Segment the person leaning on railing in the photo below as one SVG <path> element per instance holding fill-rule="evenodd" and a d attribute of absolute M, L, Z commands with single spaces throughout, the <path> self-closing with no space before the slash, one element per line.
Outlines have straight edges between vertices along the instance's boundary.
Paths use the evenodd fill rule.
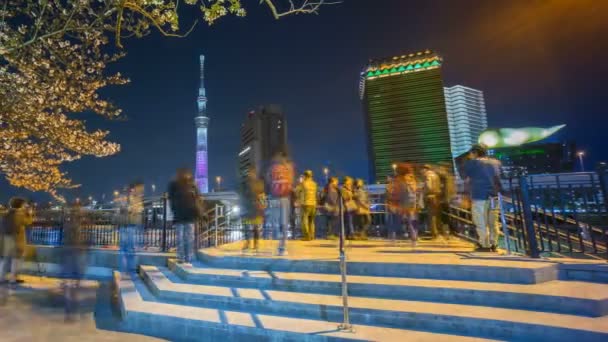
<path fill-rule="evenodd" d="M 498 228 L 499 209 L 498 200 L 498 193 L 503 189 L 500 180 L 500 169 L 501 165 L 500 161 L 487 156 L 487 148 L 482 145 L 474 145 L 470 152 L 470 159 L 465 162 L 464 166 L 465 188 L 469 194 L 471 199 L 471 206 L 472 218 L 476 228 L 479 240 L 477 250 L 484 252 L 497 250 L 499 233 Z"/>

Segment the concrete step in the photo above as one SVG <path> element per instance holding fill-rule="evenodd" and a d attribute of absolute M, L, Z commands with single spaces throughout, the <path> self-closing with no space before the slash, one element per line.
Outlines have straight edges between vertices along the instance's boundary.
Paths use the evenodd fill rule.
<path fill-rule="evenodd" d="M 487 339 L 457 336 L 403 329 L 396 329 L 363 325 L 357 325 L 354 332 L 348 332 L 337 329 L 339 322 L 326 321 L 267 315 L 258 313 L 174 304 L 159 302 L 136 276 L 121 279 L 117 271 L 114 275 L 114 283 L 119 295 L 119 303 L 126 331 L 178 341 L 343 341 L 359 340 L 364 341 L 418 341 L 422 342 L 449 341 L 461 342 L 492 341 Z"/>
<path fill-rule="evenodd" d="M 348 275 L 348 291 L 351 296 L 422 301 L 486 306 L 560 313 L 593 317 L 608 315 L 608 285 L 569 281 L 554 281 L 529 285 L 406 278 L 396 278 L 365 276 L 352 276 Z M 174 259 L 169 259 L 169 268 L 183 280 L 193 284 L 228 286 L 269 290 L 276 290 L 338 295 L 341 293 L 341 277 L 335 274 L 255 271 L 217 268 L 209 267 L 201 263 L 189 264 L 177 264 Z"/>
<path fill-rule="evenodd" d="M 535 340 L 570 341 L 578 339 L 588 341 L 608 340 L 608 317 L 594 318 L 540 312 L 465 305 L 357 297 L 349 297 L 350 314 L 352 323 L 358 324 L 436 332 L 477 337 L 511 340 Z M 308 319 L 338 321 L 342 318 L 342 298 L 338 296 L 295 292 L 199 285 L 173 282 L 155 266 L 141 266 L 141 272 L 150 289 L 160 300 L 175 303 L 216 308 L 222 310 L 232 310 L 279 316 L 297 317 Z"/>
<path fill-rule="evenodd" d="M 558 279 L 558 265 L 554 263 L 505 258 L 501 259 L 487 259 L 463 254 L 459 255 L 454 254 L 444 258 L 432 258 L 422 254 L 414 259 L 410 254 L 407 259 L 403 258 L 387 257 L 386 250 L 384 254 L 366 256 L 376 258 L 369 261 L 358 259 L 350 259 L 348 263 L 348 274 L 352 275 L 452 280 L 476 281 L 521 284 L 535 284 Z M 198 251 L 198 259 L 212 267 L 286 272 L 322 273 L 335 274 L 339 273 L 339 266 L 337 250 L 332 257 L 315 258 L 311 259 L 309 254 L 300 256 L 291 254 L 287 257 L 283 257 L 268 255 L 247 255 L 237 251 L 210 248 Z M 402 252 L 396 249 L 387 252 L 395 254 Z"/>

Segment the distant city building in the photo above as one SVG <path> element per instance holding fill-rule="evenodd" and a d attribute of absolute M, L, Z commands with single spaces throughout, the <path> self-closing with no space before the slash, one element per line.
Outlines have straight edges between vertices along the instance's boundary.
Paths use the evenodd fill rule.
<path fill-rule="evenodd" d="M 423 164 L 444 162 L 452 163 L 452 156 L 443 83 L 441 73 L 442 58 L 437 53 L 426 51 L 383 59 L 371 60 L 362 75 L 360 89 L 364 108 L 371 182 L 384 182 L 387 176 L 393 173 L 393 163 L 405 161 Z"/>
<path fill-rule="evenodd" d="M 482 91 L 459 85 L 444 88 L 449 128 L 452 156 L 455 158 L 464 153 L 470 150 L 473 144 L 477 144 L 480 133 L 487 128 L 487 119 L 484 96 Z"/>
<path fill-rule="evenodd" d="M 197 131 L 196 162 L 195 173 L 195 180 L 200 192 L 207 193 L 209 181 L 208 174 L 208 157 L 207 136 L 207 132 L 209 120 L 206 109 L 207 101 L 206 93 L 204 85 L 204 55 L 200 55 L 200 82 L 199 93 L 197 98 L 198 114 L 195 119 L 195 123 Z"/>
<path fill-rule="evenodd" d="M 516 147 L 492 149 L 488 153 L 501 161 L 505 169 L 509 169 L 514 167 L 523 168 L 530 174 L 556 173 L 573 172 L 575 168 L 576 156 L 576 147 L 574 143 L 538 143 L 534 144 L 528 144 Z"/>
<path fill-rule="evenodd" d="M 264 176 L 268 166 L 273 157 L 277 152 L 286 151 L 287 141 L 287 124 L 282 110 L 279 105 L 266 105 L 248 113 L 247 117 L 241 128 L 241 147 L 238 155 L 239 173 L 242 180 L 253 166 L 257 171 L 258 175 Z"/>

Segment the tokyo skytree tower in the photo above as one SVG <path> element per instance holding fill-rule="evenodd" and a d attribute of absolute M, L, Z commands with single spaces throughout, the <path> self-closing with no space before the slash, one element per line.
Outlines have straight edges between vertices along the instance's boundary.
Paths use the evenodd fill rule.
<path fill-rule="evenodd" d="M 209 120 L 207 116 L 206 106 L 207 102 L 206 93 L 204 85 L 204 55 L 200 55 L 200 84 L 199 93 L 197 98 L 198 114 L 195 118 L 195 123 L 197 131 L 196 164 L 195 175 L 196 183 L 201 193 L 207 193 L 209 181 L 208 174 L 208 158 L 207 135 L 207 131 Z"/>

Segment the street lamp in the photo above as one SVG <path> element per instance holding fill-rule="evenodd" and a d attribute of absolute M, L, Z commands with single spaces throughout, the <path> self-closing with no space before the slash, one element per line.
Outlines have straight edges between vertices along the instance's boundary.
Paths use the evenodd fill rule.
<path fill-rule="evenodd" d="M 221 190 L 221 186 L 222 178 L 221 176 L 217 176 L 216 178 L 217 190 L 215 191 L 219 192 Z"/>
<path fill-rule="evenodd" d="M 397 164 L 395 163 L 393 163 L 392 166 L 393 171 L 393 175 L 396 175 Z"/>
<path fill-rule="evenodd" d="M 329 171 L 330 170 L 326 167 L 323 168 L 323 172 L 325 179 L 325 183 L 328 183 Z"/>
<path fill-rule="evenodd" d="M 584 162 L 583 158 L 585 155 L 584 151 L 580 151 L 576 153 L 579 158 L 581 168 L 581 172 L 584 172 Z"/>
<path fill-rule="evenodd" d="M 154 194 L 156 190 L 156 185 L 154 184 L 151 185 L 152 193 Z"/>
<path fill-rule="evenodd" d="M 119 193 L 119 191 L 118 190 L 114 190 L 113 195 L 115 196 L 113 197 L 118 197 Z"/>

